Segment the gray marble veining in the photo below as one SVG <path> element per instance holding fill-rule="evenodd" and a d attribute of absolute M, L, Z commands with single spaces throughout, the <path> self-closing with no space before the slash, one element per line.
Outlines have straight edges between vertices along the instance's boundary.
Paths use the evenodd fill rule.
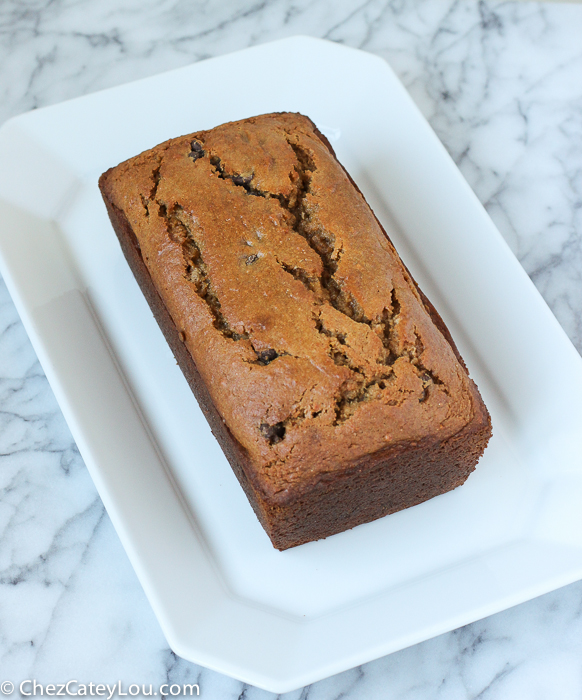
<path fill-rule="evenodd" d="M 574 4 L 453 0 L 291 0 L 191 1 L 4 0 L 0 5 L 0 123 L 21 112 L 269 40 L 300 33 L 323 37 L 375 53 L 389 60 L 578 349 L 582 349 L 582 9 Z M 265 699 L 275 696 L 181 660 L 169 650 L 88 475 L 3 283 L 0 287 L 0 680 L 62 682 L 75 677 L 81 682 L 199 683 L 202 698 Z M 568 700 L 582 697 L 582 582 L 461 629 L 286 695 L 286 700 L 329 700 L 333 698 L 487 700 L 546 698 Z"/>

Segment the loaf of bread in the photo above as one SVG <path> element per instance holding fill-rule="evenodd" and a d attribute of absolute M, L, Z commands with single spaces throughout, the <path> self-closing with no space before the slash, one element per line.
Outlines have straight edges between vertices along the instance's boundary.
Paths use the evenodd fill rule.
<path fill-rule="evenodd" d="M 359 190 L 337 160 L 329 142 L 306 116 L 286 113 L 254 117 L 167 141 L 105 172 L 100 179 L 100 189 L 125 256 L 177 360 L 257 516 L 275 547 L 281 550 L 319 539 L 417 504 L 461 485 L 473 470 L 491 435 L 490 417 L 443 321 L 416 284 Z"/>

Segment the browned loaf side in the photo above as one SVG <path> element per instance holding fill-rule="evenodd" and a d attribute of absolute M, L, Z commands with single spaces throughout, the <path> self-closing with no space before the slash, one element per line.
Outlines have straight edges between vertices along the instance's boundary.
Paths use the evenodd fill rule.
<path fill-rule="evenodd" d="M 461 485 L 466 480 L 484 450 L 491 433 L 490 417 L 443 321 L 414 282 L 367 203 L 336 158 L 331 147 L 309 119 L 297 114 L 273 114 L 252 118 L 170 140 L 105 172 L 99 185 L 125 255 L 213 431 L 275 548 L 284 549 L 322 538 L 419 503 Z"/>

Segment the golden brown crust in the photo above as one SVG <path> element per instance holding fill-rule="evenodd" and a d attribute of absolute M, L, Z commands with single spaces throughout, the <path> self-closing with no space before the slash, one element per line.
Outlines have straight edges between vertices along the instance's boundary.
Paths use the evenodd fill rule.
<path fill-rule="evenodd" d="M 413 280 L 357 188 L 339 164 L 331 147 L 307 117 L 274 113 L 171 140 L 106 172 L 99 183 L 124 251 L 173 350 L 263 525 L 280 549 L 323 536 L 413 504 L 461 484 L 474 467 L 490 435 L 489 416 L 444 323 Z M 370 481 L 368 511 L 355 516 L 346 495 L 351 488 L 351 505 L 366 497 L 365 474 L 392 474 L 392 497 Z M 320 516 L 302 517 L 322 503 Z"/>

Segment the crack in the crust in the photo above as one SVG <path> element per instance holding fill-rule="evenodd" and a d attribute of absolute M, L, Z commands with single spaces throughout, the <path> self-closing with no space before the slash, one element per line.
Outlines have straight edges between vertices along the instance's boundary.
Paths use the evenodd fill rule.
<path fill-rule="evenodd" d="M 271 194 L 260 190 L 256 188 L 251 184 L 254 177 L 254 173 L 249 176 L 245 176 L 240 174 L 228 174 L 225 170 L 220 158 L 213 154 L 210 158 L 210 163 L 213 167 L 219 178 L 225 180 L 230 180 L 235 185 L 244 188 L 248 194 L 265 198 L 268 198 L 272 196 Z"/>
<path fill-rule="evenodd" d="M 326 328 L 319 317 L 314 318 L 317 331 L 321 334 L 325 335 L 330 338 L 335 338 L 342 345 L 346 345 L 346 334 L 330 329 Z"/>
<path fill-rule="evenodd" d="M 149 197 L 150 201 L 154 201 L 156 197 L 159 185 L 161 178 L 161 156 L 157 166 L 153 171 L 152 176 L 153 184 L 150 193 Z"/>
<path fill-rule="evenodd" d="M 430 392 L 430 387 L 436 385 L 441 387 L 445 394 L 449 394 L 447 386 L 443 382 L 436 373 L 426 367 L 422 362 L 421 357 L 424 352 L 424 345 L 418 332 L 415 328 L 414 332 L 415 338 L 415 343 L 413 352 L 409 354 L 411 364 L 416 367 L 418 373 L 423 385 L 423 396 L 418 400 L 422 403 L 428 399 Z"/>
<path fill-rule="evenodd" d="M 301 282 L 305 287 L 319 298 L 321 298 L 321 287 L 319 277 L 311 275 L 304 268 L 292 265 L 280 260 L 277 256 L 274 256 L 276 261 L 284 271 L 295 279 Z"/>
<path fill-rule="evenodd" d="M 248 332 L 238 333 L 233 330 L 221 311 L 221 304 L 211 283 L 207 268 L 201 254 L 199 246 L 188 225 L 187 220 L 180 205 L 175 205 L 169 212 L 165 204 L 159 203 L 159 215 L 165 219 L 169 236 L 175 242 L 181 246 L 185 262 L 185 277 L 192 283 L 197 294 L 207 305 L 213 317 L 213 326 L 225 336 L 235 341 L 250 339 Z"/>
<path fill-rule="evenodd" d="M 397 325 L 399 321 L 401 312 L 401 305 L 394 287 L 393 287 L 390 294 L 390 309 L 384 309 L 382 316 L 382 329 L 381 338 L 386 354 L 384 364 L 393 365 L 398 357 L 397 338 L 398 336 Z"/>
<path fill-rule="evenodd" d="M 329 338 L 328 354 L 337 366 L 344 366 L 351 370 L 356 376 L 346 382 L 336 398 L 334 426 L 344 422 L 353 415 L 359 403 L 379 396 L 393 378 L 393 371 L 390 365 L 388 371 L 369 379 L 364 369 L 353 362 L 345 348 L 350 347 L 345 334 L 326 327 L 320 319 L 316 318 L 316 330 Z"/>
<path fill-rule="evenodd" d="M 337 271 L 339 260 L 343 251 L 343 243 L 336 251 L 335 242 L 335 235 L 316 224 L 306 203 L 307 196 L 310 192 L 313 174 L 316 170 L 316 166 L 308 152 L 299 145 L 288 141 L 296 156 L 298 165 L 297 171 L 298 179 L 294 202 L 290 203 L 286 207 L 293 217 L 293 230 L 305 239 L 310 247 L 320 257 L 322 264 L 322 273 L 319 281 L 323 292 L 324 300 L 337 310 L 357 322 L 370 324 L 363 310 L 354 297 L 348 291 L 343 289 L 334 276 Z"/>
<path fill-rule="evenodd" d="M 150 213 L 149 208 L 150 203 L 155 200 L 161 176 L 160 174 L 161 168 L 162 157 L 158 156 L 156 165 L 152 172 L 152 187 L 148 196 L 147 197 L 140 193 L 141 201 L 146 213 L 146 217 L 149 217 Z"/>

